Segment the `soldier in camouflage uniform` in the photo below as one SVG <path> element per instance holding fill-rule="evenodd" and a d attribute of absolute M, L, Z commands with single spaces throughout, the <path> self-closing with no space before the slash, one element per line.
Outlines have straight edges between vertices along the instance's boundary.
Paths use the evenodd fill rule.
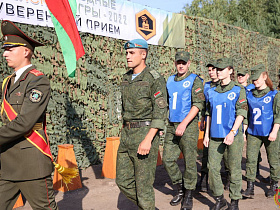
<path fill-rule="evenodd" d="M 176 194 L 170 203 L 173 206 L 177 205 L 182 201 L 181 209 L 183 210 L 192 209 L 193 205 L 193 191 L 195 188 L 197 180 L 196 158 L 197 154 L 197 143 L 199 130 L 198 129 L 198 113 L 204 106 L 203 82 L 196 74 L 193 74 L 188 71 L 190 64 L 190 53 L 183 51 L 181 52 L 177 52 L 175 56 L 175 65 L 178 73 L 170 77 L 167 82 L 167 87 L 169 98 L 169 122 L 164 143 L 163 156 L 163 163 L 173 183 L 177 189 Z M 182 180 L 182 174 L 176 162 L 181 152 L 183 153 L 186 166 L 183 178 Z"/>
<path fill-rule="evenodd" d="M 207 118 L 207 122 L 204 140 L 204 146 L 209 147 L 208 156 L 209 182 L 212 191 L 216 201 L 215 205 L 210 209 L 214 210 L 225 209 L 227 206 L 227 202 L 223 195 L 223 185 L 220 174 L 221 164 L 221 160 L 226 147 L 228 151 L 228 163 L 230 175 L 230 193 L 231 203 L 228 209 L 233 210 L 238 210 L 238 201 L 242 198 L 241 194 L 242 180 L 241 162 L 242 158 L 243 142 L 242 121 L 247 115 L 247 110 L 246 93 L 244 87 L 230 80 L 233 73 L 232 61 L 228 58 L 222 58 L 217 60 L 215 66 L 217 69 L 217 74 L 220 81 L 219 85 L 215 88 L 210 89 L 207 93 L 208 95 L 207 111 L 209 115 Z"/>
<path fill-rule="evenodd" d="M 278 134 L 280 123 L 280 93 L 276 90 L 273 89 L 273 85 L 263 64 L 259 64 L 251 69 L 253 82 L 256 88 L 248 93 L 247 97 L 249 109 L 248 114 L 248 120 L 243 123 L 248 126 L 247 149 L 246 174 L 247 182 L 247 189 L 241 194 L 245 197 L 250 198 L 254 198 L 254 183 L 256 175 L 258 155 L 261 146 L 264 144 L 267 154 L 268 161 L 270 166 L 270 188 L 266 194 L 267 197 L 272 197 L 275 195 L 278 184 L 280 168 L 279 163 L 279 134 Z"/>
<path fill-rule="evenodd" d="M 203 150 L 202 162 L 201 171 L 201 176 L 200 180 L 197 185 L 198 190 L 200 190 L 204 192 L 207 192 L 208 190 L 208 170 L 207 166 L 208 158 L 208 147 L 204 147 Z M 207 91 L 212 88 L 217 86 L 218 84 L 219 79 L 217 78 L 217 74 L 216 69 L 214 66 L 215 60 L 211 61 L 205 66 L 208 68 L 208 73 L 211 80 L 212 81 L 205 82 L 204 87 L 204 91 L 205 99 L 207 102 Z M 202 109 L 204 110 L 201 110 L 201 117 L 200 130 L 203 131 L 205 130 L 205 125 L 206 121 L 205 114 L 206 109 Z"/>
<path fill-rule="evenodd" d="M 156 71 L 149 68 L 145 63 L 148 46 L 147 42 L 141 39 L 136 39 L 125 43 L 124 48 L 125 48 L 128 67 L 131 68 L 124 76 L 121 84 L 122 102 L 122 106 L 123 128 L 121 132 L 121 138 L 117 156 L 117 167 L 116 182 L 122 193 L 136 204 L 140 209 L 151 210 L 155 210 L 155 199 L 153 187 L 155 176 L 159 144 L 159 130 L 164 129 L 167 112 L 167 96 L 165 84 L 165 79 Z"/>

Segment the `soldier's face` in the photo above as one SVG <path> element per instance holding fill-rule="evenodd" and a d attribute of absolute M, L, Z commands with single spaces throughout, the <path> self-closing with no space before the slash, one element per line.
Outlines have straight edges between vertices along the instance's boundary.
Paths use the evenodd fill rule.
<path fill-rule="evenodd" d="M 237 74 L 237 79 L 239 84 L 243 84 L 244 83 L 248 80 L 249 76 L 249 74 L 244 75 L 242 74 Z"/>
<path fill-rule="evenodd" d="M 9 47 L 5 48 L 3 55 L 5 58 L 9 67 L 14 68 L 12 69 L 17 70 L 21 68 L 23 64 L 25 59 L 26 59 L 26 50 L 27 48 L 20 46 L 16 47 Z"/>
<path fill-rule="evenodd" d="M 186 62 L 182 60 L 177 60 L 179 61 L 175 61 L 175 65 L 177 69 L 178 75 L 179 76 L 184 76 L 188 71 L 188 69 L 190 65 L 190 61 Z"/>
<path fill-rule="evenodd" d="M 217 73 L 216 68 L 215 68 L 211 66 L 209 68 L 208 66 L 208 71 L 209 77 L 213 80 L 217 79 Z"/>
<path fill-rule="evenodd" d="M 126 50 L 126 54 L 127 64 L 129 68 L 135 68 L 141 64 L 141 63 L 145 62 L 146 54 L 146 50 L 142 49 L 132 48 Z"/>
<path fill-rule="evenodd" d="M 263 89 L 267 86 L 265 80 L 266 82 L 267 76 L 265 73 L 261 73 L 261 74 L 257 80 L 253 80 L 253 84 L 255 85 L 256 89 L 262 90 Z"/>
<path fill-rule="evenodd" d="M 219 80 L 222 80 L 230 78 L 230 76 L 232 73 L 232 69 L 230 69 L 227 67 L 228 68 L 221 69 L 217 68 L 217 76 Z"/>

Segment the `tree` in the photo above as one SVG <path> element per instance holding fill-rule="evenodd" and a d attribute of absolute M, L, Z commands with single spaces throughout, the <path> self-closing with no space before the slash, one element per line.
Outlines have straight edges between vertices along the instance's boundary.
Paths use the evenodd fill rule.
<path fill-rule="evenodd" d="M 273 37 L 280 38 L 280 4 L 279 0 L 194 0 L 190 5 L 186 5 L 182 13 L 190 16 L 194 16 L 203 17 L 216 20 L 222 22 L 254 31 L 258 32 L 264 35 Z"/>

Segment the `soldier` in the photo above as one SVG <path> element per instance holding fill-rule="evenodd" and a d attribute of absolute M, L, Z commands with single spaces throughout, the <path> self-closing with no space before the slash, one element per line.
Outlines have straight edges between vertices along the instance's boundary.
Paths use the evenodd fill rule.
<path fill-rule="evenodd" d="M 131 41 L 126 42 L 124 46 L 126 53 L 127 64 L 130 69 L 124 76 L 121 84 L 122 102 L 122 106 L 123 128 L 121 132 L 121 138 L 117 156 L 117 167 L 116 182 L 121 191 L 125 196 L 133 201 L 140 209 L 151 210 L 155 210 L 155 200 L 153 186 L 155 175 L 159 144 L 159 129 L 164 129 L 167 112 L 167 96 L 165 84 L 165 79 L 155 70 L 150 69 L 145 63 L 148 51 L 148 46 L 147 42 L 141 39 L 136 39 Z"/>
<path fill-rule="evenodd" d="M 1 163 L 0 188 L 0 203 L 1 209 L 12 209 L 21 192 L 33 209 L 58 209 L 55 199 L 51 175 L 53 169 L 53 165 L 50 157 L 42 152 L 42 145 L 48 145 L 46 151 L 50 151 L 45 130 L 45 121 L 46 111 L 50 96 L 50 84 L 46 76 L 41 72 L 37 70 L 35 66 L 31 64 L 31 59 L 35 47 L 43 46 L 43 44 L 31 39 L 10 21 L 4 20 L 1 25 L 2 32 L 4 37 L 4 43 L 2 47 L 4 51 L 3 55 L 8 63 L 8 66 L 14 69 L 14 74 L 5 79 L 2 85 L 2 97 L 3 101 L 2 105 L 1 114 L 4 125 L 0 129 Z"/>
<path fill-rule="evenodd" d="M 229 207 L 230 210 L 238 210 L 238 201 L 242 198 L 241 194 L 242 178 L 241 164 L 243 145 L 242 121 L 247 115 L 246 93 L 244 87 L 230 80 L 234 70 L 232 66 L 233 66 L 231 59 L 227 58 L 222 58 L 217 60 L 216 65 L 218 78 L 220 81 L 219 85 L 215 88 L 210 89 L 207 93 L 208 97 L 207 109 L 209 116 L 207 118 L 207 122 L 204 140 L 204 146 L 209 147 L 208 156 L 209 182 L 212 191 L 216 201 L 215 205 L 210 209 L 215 210 L 223 209 L 227 206 L 227 202 L 223 195 L 223 184 L 220 175 L 220 171 L 221 167 L 220 163 L 226 148 L 228 153 L 228 164 L 230 175 L 230 193 L 231 203 Z"/>
<path fill-rule="evenodd" d="M 197 143 L 199 130 L 198 129 L 198 112 L 203 109 L 205 100 L 203 92 L 203 84 L 201 79 L 195 74 L 189 72 L 190 60 L 190 54 L 185 51 L 177 52 L 175 56 L 175 66 L 177 69 L 177 74 L 170 76 L 167 82 L 167 88 L 169 99 L 169 122 L 164 143 L 163 156 L 163 163 L 173 183 L 176 187 L 176 194 L 170 202 L 172 206 L 178 205 L 182 201 L 181 209 L 183 210 L 192 209 L 193 205 L 193 191 L 195 188 L 197 180 L 196 158 L 197 154 Z M 176 162 L 181 152 L 183 153 L 186 167 L 183 178 L 182 180 L 182 174 Z"/>
<path fill-rule="evenodd" d="M 250 76 L 248 72 L 249 72 L 248 69 L 243 68 L 239 68 L 237 72 L 237 79 L 239 84 L 243 85 L 246 91 L 246 94 L 250 91 L 255 88 L 254 84 L 248 84 L 248 80 Z M 258 160 L 256 176 L 260 175 L 260 169 L 259 171 L 260 162 L 262 161 L 261 154 L 259 151 Z M 246 139 L 247 134 L 245 130 L 245 129 L 243 129 L 244 135 L 243 133 L 244 139 L 245 141 Z"/>
<path fill-rule="evenodd" d="M 238 83 L 244 86 L 247 92 L 248 92 L 253 89 L 255 88 L 254 84 L 248 84 L 248 80 L 250 76 L 248 72 L 248 69 L 243 68 L 239 68 L 237 72 L 237 77 Z"/>
<path fill-rule="evenodd" d="M 266 194 L 267 197 L 272 197 L 275 195 L 278 184 L 280 168 L 279 163 L 279 156 L 275 155 L 279 153 L 279 137 L 278 133 L 280 124 L 280 113 L 279 109 L 280 105 L 280 95 L 278 91 L 273 89 L 273 84 L 267 73 L 263 64 L 259 64 L 251 69 L 252 73 L 252 80 L 256 88 L 249 92 L 247 96 L 249 110 L 248 113 L 248 122 L 244 121 L 244 124 L 248 125 L 247 157 L 246 166 L 247 189 L 241 194 L 245 197 L 250 198 L 254 198 L 254 183 L 256 175 L 258 152 L 263 143 L 266 149 L 267 156 L 270 167 L 270 188 Z"/>
<path fill-rule="evenodd" d="M 208 148 L 206 147 L 203 148 L 203 153 L 201 171 L 201 178 L 197 185 L 198 189 L 204 192 L 207 192 L 208 190 L 208 170 L 207 166 L 208 158 Z M 211 80 L 211 81 L 206 82 L 204 85 L 204 93 L 205 99 L 207 102 L 207 94 L 206 94 L 209 89 L 217 86 L 219 80 L 217 76 L 216 68 L 214 66 L 214 61 L 209 62 L 206 66 L 208 69 L 208 73 Z M 201 112 L 201 117 L 200 130 L 203 131 L 205 130 L 205 124 L 206 120 L 205 119 L 205 110 L 204 108 Z"/>

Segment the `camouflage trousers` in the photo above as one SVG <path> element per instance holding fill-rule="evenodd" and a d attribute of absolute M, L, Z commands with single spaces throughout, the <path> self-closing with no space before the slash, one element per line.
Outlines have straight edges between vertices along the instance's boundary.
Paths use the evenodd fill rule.
<path fill-rule="evenodd" d="M 155 175 L 157 160 L 159 144 L 159 138 L 158 134 L 154 137 L 152 144 L 149 154 L 144 156 L 137 154 L 138 146 L 144 139 L 150 128 L 149 125 L 145 127 L 137 128 L 133 128 L 129 129 L 126 127 L 122 129 L 121 136 L 120 144 L 118 150 L 117 156 L 116 177 L 116 183 L 124 195 L 135 203 L 140 209 L 151 210 L 155 210 L 155 198 L 153 186 Z"/>
<path fill-rule="evenodd" d="M 275 141 L 270 141 L 269 142 L 268 137 L 255 136 L 248 134 L 247 141 L 247 150 L 246 173 L 246 177 L 248 181 L 250 181 L 254 182 L 255 180 L 257 167 L 258 157 L 259 152 L 262 145 L 264 144 L 265 147 L 270 168 L 270 176 L 272 180 L 277 181 L 279 180 L 280 167 L 279 164 L 279 132 Z"/>
<path fill-rule="evenodd" d="M 230 178 L 230 190 L 229 188 L 230 193 L 229 195 L 231 199 L 237 200 L 242 198 L 241 192 L 242 184 L 242 173 L 241 166 L 242 154 L 244 142 L 242 132 L 238 132 L 234 139 L 233 143 L 231 145 L 227 145 L 223 143 L 223 139 L 219 138 L 211 138 L 209 144 L 208 166 L 209 172 L 209 184 L 214 196 L 219 196 L 223 195 L 224 191 L 224 187 L 222 181 L 220 173 L 221 167 L 221 162 L 224 153 L 227 148 L 228 166 Z"/>
<path fill-rule="evenodd" d="M 191 190 L 195 189 L 197 180 L 197 168 L 196 164 L 197 154 L 197 144 L 199 131 L 198 130 L 198 120 L 195 118 L 187 127 L 182 137 L 176 136 L 175 131 L 179 123 L 171 124 L 167 126 L 167 130 L 164 142 L 163 155 L 162 159 L 164 166 L 168 173 L 171 179 L 173 184 L 182 183 L 182 174 L 177 164 L 177 160 L 181 152 L 183 153 L 184 157 L 185 165 L 185 169 L 183 177 L 184 188 Z"/>
<path fill-rule="evenodd" d="M 208 173 L 208 169 L 207 165 L 208 161 L 208 147 L 204 147 L 203 149 L 202 164 L 201 168 L 201 172 L 206 173 Z M 223 155 L 223 160 L 225 168 L 226 173 L 227 172 L 229 171 L 228 166 L 228 153 L 226 148 L 225 151 Z"/>

